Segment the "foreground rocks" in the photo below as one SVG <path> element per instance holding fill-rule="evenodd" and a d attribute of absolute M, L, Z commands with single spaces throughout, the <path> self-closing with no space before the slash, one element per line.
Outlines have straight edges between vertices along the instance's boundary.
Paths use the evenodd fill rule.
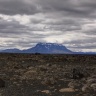
<path fill-rule="evenodd" d="M 39 54 L 34 55 L 30 55 L 24 54 L 26 55 L 21 55 L 15 54 L 15 56 L 12 55 L 14 54 L 8 55 L 5 54 L 0 57 L 0 72 L 1 76 L 0 83 L 0 96 L 95 96 L 96 90 L 96 64 L 95 59 L 96 59 L 93 55 L 94 58 L 90 57 L 90 56 L 86 58 L 86 56 L 79 56 L 61 55 L 37 55 Z"/>
<path fill-rule="evenodd" d="M 84 92 L 88 92 L 87 93 L 89 92 L 96 93 L 96 75 L 92 76 L 88 78 L 87 77 L 86 83 L 82 88 L 83 93 Z"/>

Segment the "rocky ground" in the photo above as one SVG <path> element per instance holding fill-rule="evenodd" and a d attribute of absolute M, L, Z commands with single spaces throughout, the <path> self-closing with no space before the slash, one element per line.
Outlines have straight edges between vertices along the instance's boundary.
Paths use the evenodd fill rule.
<path fill-rule="evenodd" d="M 94 55 L 51 55 L 29 54 L 0 54 L 0 96 L 96 96 L 96 56 Z"/>

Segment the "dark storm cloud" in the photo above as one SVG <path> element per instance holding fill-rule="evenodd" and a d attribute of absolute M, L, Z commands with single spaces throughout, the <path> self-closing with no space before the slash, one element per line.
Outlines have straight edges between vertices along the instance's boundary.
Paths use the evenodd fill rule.
<path fill-rule="evenodd" d="M 22 25 L 18 22 L 16 21 L 12 21 L 0 20 L 0 36 L 2 37 L 6 37 L 10 36 L 8 37 L 19 34 L 20 35 L 26 28 L 26 26 Z"/>
<path fill-rule="evenodd" d="M 27 2 L 25 1 L 27 0 L 0 0 L 0 13 L 3 14 L 11 15 L 20 14 L 29 14 L 27 15 L 32 14 L 34 14 L 39 12 L 38 7 L 37 9 L 37 5 L 36 7 L 35 4 L 31 2 L 31 4 Z"/>
<path fill-rule="evenodd" d="M 54 12 L 59 12 L 63 13 L 64 11 L 64 14 L 74 15 L 77 16 L 75 15 L 80 16 L 85 16 L 83 17 L 88 16 L 94 16 L 95 13 L 96 15 L 96 0 L 90 0 L 92 1 L 88 0 L 38 0 L 36 1 L 40 3 L 37 3 L 41 5 L 44 12 L 47 12 L 45 11 L 49 12 L 54 11 L 52 12 L 56 11 Z"/>
<path fill-rule="evenodd" d="M 0 0 L 0 13 L 3 14 L 13 15 L 18 14 L 34 14 L 40 12 L 60 12 L 64 13 L 62 12 L 69 13 L 71 15 L 79 15 L 77 16 L 85 15 L 83 16 L 87 15 L 91 15 L 89 16 L 96 14 L 96 0 L 90 0 L 92 1 L 88 0 Z"/>
<path fill-rule="evenodd" d="M 13 28 L 14 29 L 15 28 L 19 29 L 20 28 L 25 28 L 25 26 L 20 24 L 19 22 L 13 20 L 13 21 L 0 20 L 0 29 L 3 29 L 10 28 L 8 29 Z"/>
<path fill-rule="evenodd" d="M 24 35 L 28 36 L 26 35 L 31 35 L 31 37 L 36 37 L 37 36 L 39 38 L 41 36 L 33 32 L 36 31 L 44 31 L 44 29 L 42 28 L 37 27 L 39 26 L 32 26 L 37 22 L 33 23 L 33 25 L 31 26 L 27 25 L 29 26 L 25 26 L 28 24 L 19 24 L 21 23 L 15 20 L 9 21 L 1 19 L 0 22 L 0 34 L 1 38 L 2 36 L 6 37 L 10 36 L 8 37 L 12 36 L 16 37 L 18 34 L 18 36 L 22 35 L 26 36 Z M 38 19 L 37 21 L 39 22 Z M 42 34 L 42 36 L 43 36 L 43 35 Z"/>

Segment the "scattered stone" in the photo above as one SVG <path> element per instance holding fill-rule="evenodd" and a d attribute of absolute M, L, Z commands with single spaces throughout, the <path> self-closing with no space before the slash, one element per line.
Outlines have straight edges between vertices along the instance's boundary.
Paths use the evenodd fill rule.
<path fill-rule="evenodd" d="M 96 80 L 96 75 L 92 75 L 91 78 L 95 78 Z"/>
<path fill-rule="evenodd" d="M 96 90 L 96 83 L 94 83 L 90 85 L 91 87 L 91 89 L 92 87 L 95 92 Z"/>
<path fill-rule="evenodd" d="M 53 65 L 51 64 L 47 64 L 47 67 L 51 67 Z"/>
<path fill-rule="evenodd" d="M 76 88 L 80 87 L 81 84 L 79 82 L 75 81 L 71 81 L 70 83 L 69 81 L 68 87 L 72 88 Z"/>
<path fill-rule="evenodd" d="M 96 83 L 96 79 L 94 78 L 90 78 L 92 79 L 88 79 L 87 82 L 87 83 L 92 84 L 92 83 Z"/>
<path fill-rule="evenodd" d="M 74 92 L 76 91 L 72 88 L 63 88 L 58 91 L 60 92 Z"/>
<path fill-rule="evenodd" d="M 89 77 L 86 82 L 86 84 L 82 87 L 82 91 L 85 92 L 90 92 L 94 93 L 96 90 L 96 79 L 94 74 L 93 76 Z"/>
<path fill-rule="evenodd" d="M 40 92 L 48 94 L 51 92 L 48 90 L 44 90 Z"/>
<path fill-rule="evenodd" d="M 15 58 L 12 57 L 10 53 L 8 56 L 4 55 L 4 58 L 2 54 L 0 58 L 0 78 L 1 76 L 2 80 L 5 80 L 4 85 L 5 87 L 8 86 L 5 90 L 5 88 L 1 88 L 0 91 L 0 96 L 2 95 L 3 96 L 32 96 L 30 95 L 37 96 L 60 96 L 62 93 L 62 96 L 85 96 L 95 96 L 96 94 L 96 74 L 95 76 L 96 70 L 96 66 L 95 64 L 96 60 L 96 56 L 93 57 L 89 56 L 85 58 L 84 59 L 82 55 L 79 56 L 79 55 L 74 56 L 72 55 L 49 55 L 22 54 L 17 54 Z M 83 61 L 87 58 L 88 62 Z M 5 86 L 5 82 L 8 85 Z M 9 57 L 9 59 L 6 58 Z M 4 75 L 1 74 L 6 74 Z"/>
<path fill-rule="evenodd" d="M 56 80 L 55 82 L 54 78 L 45 78 L 41 83 L 45 85 L 50 85 L 48 86 L 56 84 Z"/>
<path fill-rule="evenodd" d="M 88 92 L 92 89 L 90 89 L 90 85 L 85 84 L 82 88 L 82 91 L 84 92 Z"/>
<path fill-rule="evenodd" d="M 47 68 L 45 67 L 40 67 L 40 71 L 46 72 L 47 70 Z"/>
<path fill-rule="evenodd" d="M 34 67 L 30 66 L 32 67 L 28 67 L 28 70 L 34 70 Z"/>
<path fill-rule="evenodd" d="M 30 70 L 26 72 L 25 72 L 23 76 L 22 75 L 21 79 L 32 79 L 36 78 L 37 73 L 36 70 Z"/>

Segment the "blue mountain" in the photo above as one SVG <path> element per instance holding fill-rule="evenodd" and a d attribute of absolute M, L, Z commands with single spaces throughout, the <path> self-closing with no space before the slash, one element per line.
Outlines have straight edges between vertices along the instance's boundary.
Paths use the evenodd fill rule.
<path fill-rule="evenodd" d="M 7 53 L 18 53 L 22 51 L 16 48 L 13 49 L 8 49 L 0 51 L 0 52 Z"/>
<path fill-rule="evenodd" d="M 7 49 L 0 52 L 7 53 L 35 53 L 48 54 L 69 54 L 73 51 L 71 51 L 61 44 L 53 43 L 38 43 L 36 46 L 25 50 L 13 49 Z"/>
<path fill-rule="evenodd" d="M 20 50 L 15 48 L 13 49 L 8 49 L 0 51 L 0 52 L 5 53 L 35 53 L 48 54 L 95 54 L 96 56 L 96 52 L 72 52 L 72 51 L 68 49 L 64 46 L 62 44 L 52 43 L 38 43 L 37 45 L 31 48 L 24 50 Z"/>
<path fill-rule="evenodd" d="M 38 43 L 35 47 L 25 50 L 21 51 L 24 53 L 41 53 L 54 54 L 54 53 L 57 54 L 55 53 L 59 54 L 63 53 L 61 54 L 66 53 L 70 53 L 72 51 L 69 50 L 64 46 L 60 44 L 54 43 Z"/>

